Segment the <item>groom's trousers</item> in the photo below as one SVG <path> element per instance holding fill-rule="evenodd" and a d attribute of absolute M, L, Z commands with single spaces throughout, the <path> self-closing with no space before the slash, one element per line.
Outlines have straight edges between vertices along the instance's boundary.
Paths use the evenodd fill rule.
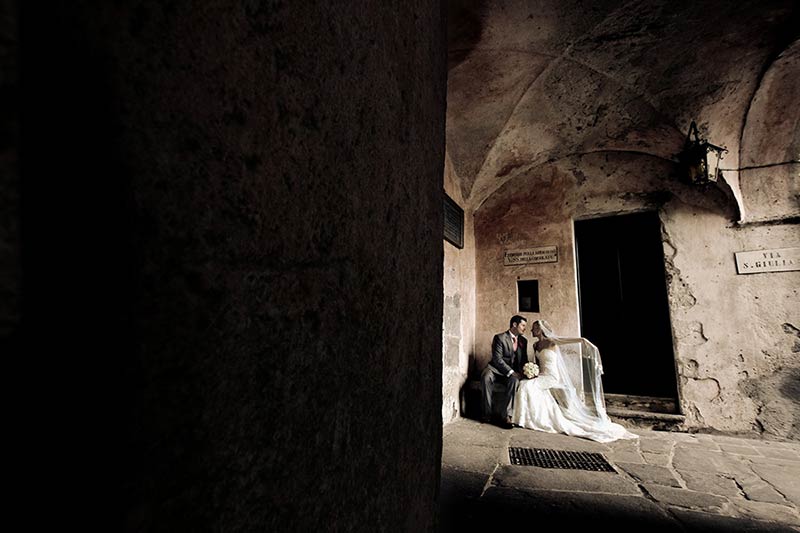
<path fill-rule="evenodd" d="M 514 406 L 514 400 L 519 384 L 519 379 L 512 374 L 509 378 L 501 374 L 495 369 L 490 364 L 483 371 L 481 377 L 481 388 L 483 400 L 483 417 L 491 417 L 492 413 L 492 395 L 497 384 L 505 385 L 506 389 L 505 407 L 503 411 L 505 417 L 512 417 Z"/>

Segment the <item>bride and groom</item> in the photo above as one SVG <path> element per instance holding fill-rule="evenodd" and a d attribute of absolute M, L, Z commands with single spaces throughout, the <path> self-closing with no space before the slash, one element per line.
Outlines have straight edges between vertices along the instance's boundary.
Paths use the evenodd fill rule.
<path fill-rule="evenodd" d="M 521 370 L 528 361 L 528 341 L 523 335 L 527 328 L 527 319 L 517 314 L 510 319 L 510 326 L 507 331 L 494 336 L 492 344 L 492 359 L 480 377 L 483 402 L 483 421 L 488 421 L 492 411 L 492 393 L 498 384 L 504 384 L 507 391 L 500 421 L 505 428 L 516 426 L 553 433 L 563 433 L 602 442 L 638 438 L 622 426 L 611 421 L 606 413 L 601 378 L 603 371 L 599 352 L 593 344 L 584 338 L 566 338 L 556 335 L 547 321 L 537 320 L 532 324 L 531 334 L 537 338 L 530 362 L 538 362 L 540 371 L 537 377 L 526 379 Z"/>

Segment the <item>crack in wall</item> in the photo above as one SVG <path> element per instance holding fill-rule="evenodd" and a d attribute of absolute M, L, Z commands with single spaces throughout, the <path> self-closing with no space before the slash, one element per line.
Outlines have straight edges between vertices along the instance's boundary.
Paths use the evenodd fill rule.
<path fill-rule="evenodd" d="M 681 308 L 690 308 L 697 304 L 697 299 L 692 293 L 688 285 L 682 277 L 680 269 L 675 264 L 675 259 L 678 254 L 678 248 L 674 243 L 667 229 L 662 216 L 658 216 L 661 222 L 661 236 L 665 251 L 664 255 L 666 280 L 670 295 L 677 306 Z"/>

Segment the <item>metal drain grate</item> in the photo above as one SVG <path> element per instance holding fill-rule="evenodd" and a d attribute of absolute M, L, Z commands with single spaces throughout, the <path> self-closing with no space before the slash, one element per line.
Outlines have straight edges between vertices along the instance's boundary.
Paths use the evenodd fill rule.
<path fill-rule="evenodd" d="M 508 447 L 511 465 L 534 466 L 545 468 L 576 469 L 593 471 L 616 472 L 600 453 L 567 451 L 547 449 Z"/>

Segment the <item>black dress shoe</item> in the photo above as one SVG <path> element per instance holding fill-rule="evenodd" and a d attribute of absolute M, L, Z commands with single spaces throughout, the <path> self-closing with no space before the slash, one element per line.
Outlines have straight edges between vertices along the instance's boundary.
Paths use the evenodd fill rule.
<path fill-rule="evenodd" d="M 491 417 L 487 416 L 481 416 L 479 419 L 480 422 L 484 424 L 489 423 L 490 423 L 491 419 Z"/>
<path fill-rule="evenodd" d="M 513 425 L 511 417 L 506 417 L 501 423 L 501 427 L 505 429 L 509 429 L 513 428 Z"/>

